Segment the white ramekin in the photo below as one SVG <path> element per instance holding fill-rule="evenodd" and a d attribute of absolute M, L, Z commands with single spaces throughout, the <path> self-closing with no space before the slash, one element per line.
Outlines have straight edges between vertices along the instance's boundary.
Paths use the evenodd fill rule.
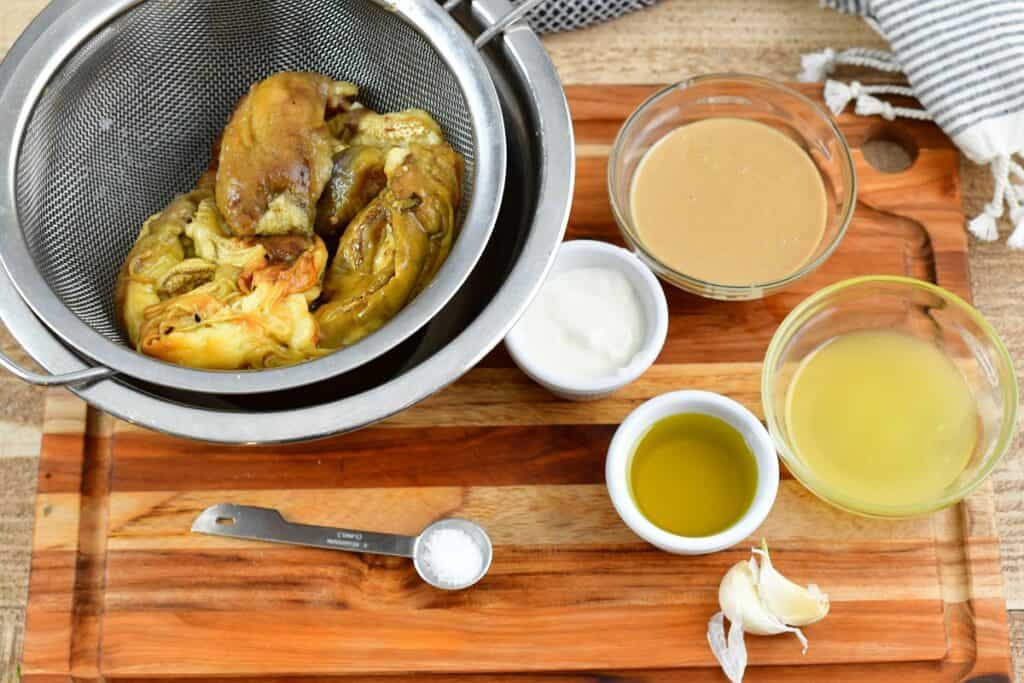
<path fill-rule="evenodd" d="M 718 394 L 702 391 L 679 391 L 664 394 L 649 400 L 634 410 L 618 428 L 609 447 L 606 462 L 606 482 L 613 505 L 624 522 L 640 537 L 659 548 L 672 553 L 692 555 L 716 552 L 737 544 L 753 534 L 766 518 L 776 498 L 779 481 L 779 465 L 771 437 L 756 416 L 734 400 Z M 744 515 L 732 526 L 717 534 L 704 537 L 686 537 L 673 534 L 658 527 L 641 513 L 629 491 L 628 474 L 635 447 L 653 424 L 664 417 L 686 413 L 698 413 L 714 416 L 730 424 L 741 434 L 755 456 L 758 479 L 754 500 Z"/>
<path fill-rule="evenodd" d="M 539 365 L 523 344 L 523 325 L 517 324 L 505 338 L 505 344 L 513 360 L 525 374 L 557 396 L 572 400 L 591 400 L 605 396 L 634 381 L 653 364 L 665 343 L 668 325 L 668 312 L 667 301 L 661 284 L 653 273 L 633 252 L 604 242 L 588 240 L 574 240 L 562 244 L 548 278 L 565 271 L 585 267 L 615 268 L 628 278 L 642 303 L 646 325 L 644 338 L 639 351 L 628 365 L 612 375 L 594 378 L 578 378 L 561 374 Z"/>

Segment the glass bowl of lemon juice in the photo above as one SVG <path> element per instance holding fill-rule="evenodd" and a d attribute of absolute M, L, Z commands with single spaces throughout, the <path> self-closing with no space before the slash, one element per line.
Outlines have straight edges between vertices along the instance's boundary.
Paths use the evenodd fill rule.
<path fill-rule="evenodd" d="M 1009 448 L 1015 428 L 1019 389 L 1011 358 L 999 336 L 981 314 L 956 295 L 927 282 L 901 277 L 871 276 L 841 282 L 814 293 L 786 318 L 771 341 L 763 368 L 762 397 L 767 425 L 782 459 L 794 476 L 821 499 L 848 511 L 879 517 L 910 517 L 953 505 L 981 484 Z"/>

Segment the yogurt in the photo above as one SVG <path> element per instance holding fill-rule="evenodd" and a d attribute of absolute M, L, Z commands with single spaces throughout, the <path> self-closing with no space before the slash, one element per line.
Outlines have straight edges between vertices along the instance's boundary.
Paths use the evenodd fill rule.
<path fill-rule="evenodd" d="M 518 334 L 524 352 L 529 354 L 539 368 L 557 376 L 578 379 L 588 379 L 614 376 L 628 366 L 640 350 L 645 338 L 647 324 L 643 304 L 628 277 L 618 269 L 603 267 L 581 267 L 558 273 L 549 279 L 519 324 Z"/>

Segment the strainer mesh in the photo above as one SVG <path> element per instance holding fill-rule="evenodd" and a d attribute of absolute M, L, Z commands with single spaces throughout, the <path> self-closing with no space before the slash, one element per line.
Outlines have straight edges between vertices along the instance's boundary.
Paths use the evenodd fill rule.
<path fill-rule="evenodd" d="M 42 93 L 26 131 L 19 156 L 16 189 L 20 223 L 37 267 L 62 302 L 84 322 L 112 341 L 123 341 L 113 312 L 113 291 L 118 270 L 144 219 L 165 206 L 173 196 L 190 189 L 207 164 L 211 144 L 225 124 L 235 102 L 253 82 L 280 70 L 311 70 L 360 84 L 362 101 L 372 108 L 389 111 L 415 106 L 429 110 L 441 124 L 450 143 L 466 158 L 466 206 L 471 198 L 474 165 L 473 124 L 457 81 L 429 41 L 400 17 L 367 0 L 147 0 L 119 17 L 88 40 L 58 71 Z"/>

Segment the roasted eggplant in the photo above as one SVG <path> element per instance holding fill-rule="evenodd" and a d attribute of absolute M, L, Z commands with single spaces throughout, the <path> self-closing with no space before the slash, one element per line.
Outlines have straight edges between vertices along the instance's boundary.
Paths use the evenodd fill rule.
<path fill-rule="evenodd" d="M 437 122 L 421 109 L 381 114 L 354 103 L 357 87 L 316 73 L 280 73 L 254 85 L 239 103 L 213 153 L 210 166 L 193 191 L 175 198 L 168 207 L 145 222 L 117 280 L 115 308 L 127 338 L 138 351 L 162 360 L 196 368 L 229 370 L 266 368 L 302 362 L 358 342 L 391 319 L 434 278 L 452 247 L 461 195 L 463 160 L 447 143 Z M 338 244 L 332 260 L 323 239 Z"/>
<path fill-rule="evenodd" d="M 354 84 L 333 80 L 320 74 L 287 72 L 274 75 L 254 85 L 239 103 L 224 132 L 220 147 L 216 187 L 217 204 L 231 232 L 238 236 L 290 234 L 312 234 L 316 205 L 331 174 L 333 157 L 342 144 L 331 134 L 326 122 L 328 114 L 347 108 L 358 91 Z"/>

